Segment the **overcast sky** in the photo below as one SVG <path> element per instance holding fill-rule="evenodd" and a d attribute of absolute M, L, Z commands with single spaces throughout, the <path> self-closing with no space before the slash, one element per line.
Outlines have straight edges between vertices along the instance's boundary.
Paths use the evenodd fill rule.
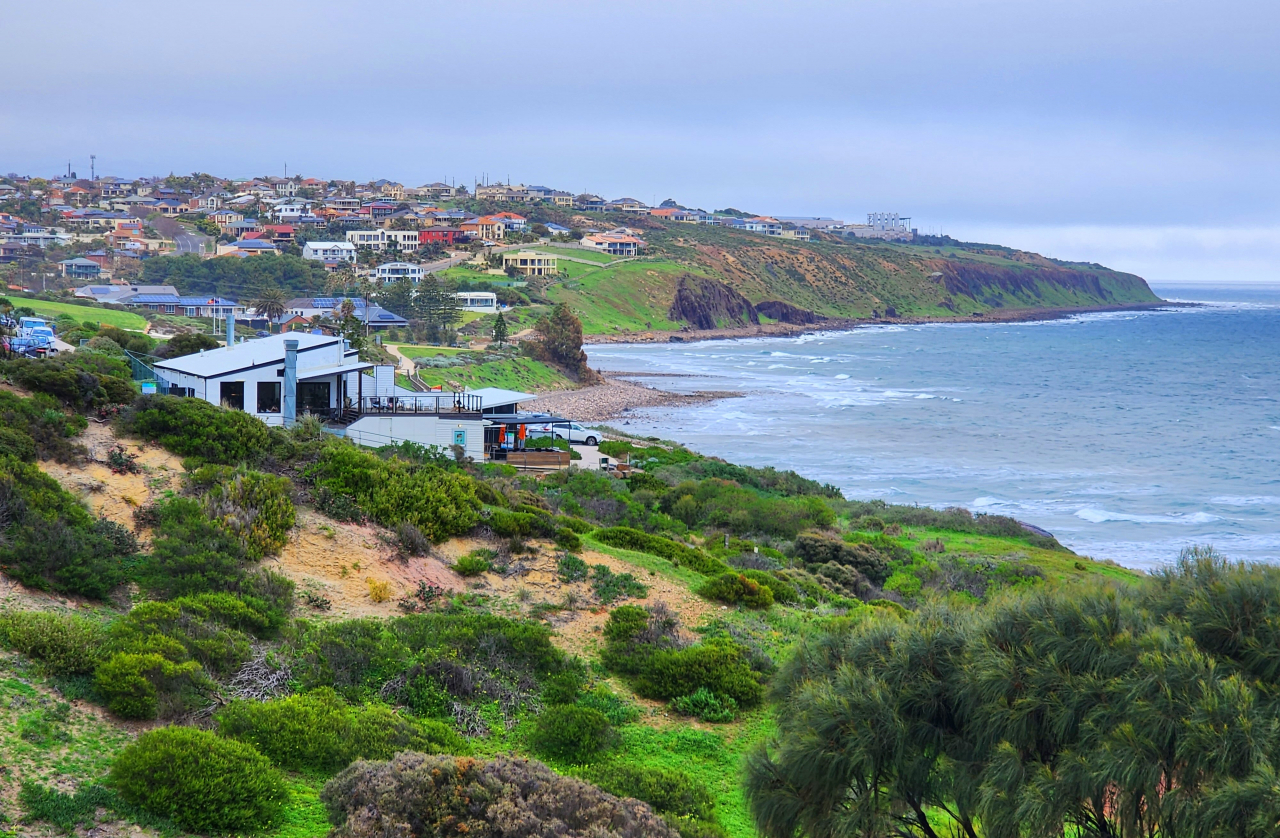
<path fill-rule="evenodd" d="M 782 215 L 828 215 L 856 221 L 872 210 L 909 214 L 918 229 L 1033 248 L 1054 256 L 1102 262 L 1161 281 L 1280 281 L 1280 2 L 1182 0 L 899 0 L 895 2 L 451 2 L 150 2 L 43 2 L 6 9 L 0 63 L 6 90 L 0 98 L 0 171 L 50 175 L 71 167 L 84 176 L 95 153 L 100 173 L 128 176 L 206 171 L 233 177 L 288 173 L 361 180 L 386 176 L 413 185 L 436 180 L 510 179 L 570 190 Z"/>

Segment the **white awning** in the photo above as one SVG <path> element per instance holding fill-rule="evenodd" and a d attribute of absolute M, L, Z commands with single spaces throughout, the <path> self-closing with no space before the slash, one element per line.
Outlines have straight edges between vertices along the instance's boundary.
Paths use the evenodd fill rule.
<path fill-rule="evenodd" d="M 315 369 L 299 370 L 296 378 L 301 381 L 337 375 L 343 375 L 372 368 L 375 364 L 359 362 Z"/>

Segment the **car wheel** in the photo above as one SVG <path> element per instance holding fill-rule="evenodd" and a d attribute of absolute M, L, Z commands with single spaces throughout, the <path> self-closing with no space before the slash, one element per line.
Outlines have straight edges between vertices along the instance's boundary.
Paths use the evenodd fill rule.
<path fill-rule="evenodd" d="M 598 443 L 598 439 L 593 436 L 588 436 L 585 440 L 585 444 L 589 446 L 596 446 Z"/>

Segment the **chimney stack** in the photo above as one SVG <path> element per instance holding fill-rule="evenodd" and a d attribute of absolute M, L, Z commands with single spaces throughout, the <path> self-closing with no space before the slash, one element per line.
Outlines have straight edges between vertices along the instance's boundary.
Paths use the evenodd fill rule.
<path fill-rule="evenodd" d="M 226 343 L 227 347 L 233 346 L 235 342 L 235 318 L 233 310 L 228 316 L 226 320 Z"/>
<path fill-rule="evenodd" d="M 295 338 L 284 342 L 285 350 L 284 373 L 282 391 L 282 412 L 283 422 L 286 427 L 291 427 L 296 423 L 297 401 L 297 353 L 299 342 Z"/>

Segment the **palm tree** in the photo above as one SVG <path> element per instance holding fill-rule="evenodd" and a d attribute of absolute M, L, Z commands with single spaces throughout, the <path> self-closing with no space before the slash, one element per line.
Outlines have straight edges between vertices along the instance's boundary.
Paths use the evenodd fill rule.
<path fill-rule="evenodd" d="M 274 320 L 282 316 L 286 310 L 286 299 L 282 290 L 277 288 L 271 288 L 261 291 L 250 305 L 259 315 Z"/>

